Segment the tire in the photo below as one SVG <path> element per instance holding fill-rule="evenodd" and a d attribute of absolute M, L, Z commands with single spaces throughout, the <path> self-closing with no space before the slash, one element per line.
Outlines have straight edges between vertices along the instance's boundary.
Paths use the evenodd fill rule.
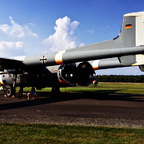
<path fill-rule="evenodd" d="M 8 86 L 6 88 L 6 95 L 7 97 L 11 97 L 12 95 L 12 87 Z"/>

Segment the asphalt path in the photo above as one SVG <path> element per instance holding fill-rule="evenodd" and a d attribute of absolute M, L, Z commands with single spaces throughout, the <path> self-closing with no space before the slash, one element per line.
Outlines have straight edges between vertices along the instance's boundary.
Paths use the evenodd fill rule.
<path fill-rule="evenodd" d="M 89 92 L 87 93 L 72 93 L 64 92 L 56 95 L 52 95 L 51 93 L 37 93 L 34 99 L 27 100 L 25 96 L 23 99 L 13 98 L 5 98 L 1 92 L 0 97 L 0 122 L 23 123 L 40 123 L 49 124 L 84 125 L 100 126 L 121 127 L 127 127 L 144 128 L 144 95 L 120 94 L 109 94 Z"/>

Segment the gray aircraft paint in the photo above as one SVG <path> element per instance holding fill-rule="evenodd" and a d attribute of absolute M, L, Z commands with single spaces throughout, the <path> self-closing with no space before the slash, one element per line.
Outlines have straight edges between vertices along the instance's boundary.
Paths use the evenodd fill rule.
<path fill-rule="evenodd" d="M 74 86 L 77 84 L 85 86 L 93 82 L 94 78 L 94 69 L 99 69 L 119 67 L 134 65 L 138 65 L 144 62 L 140 59 L 144 57 L 140 56 L 136 56 L 136 54 L 144 54 L 144 12 L 139 12 L 137 13 L 133 13 L 124 15 L 121 31 L 117 38 L 110 40 L 98 43 L 76 48 L 74 49 L 66 50 L 55 53 L 43 55 L 31 56 L 26 56 L 10 58 L 0 58 L 0 83 L 5 90 L 7 96 L 12 96 L 15 91 L 15 87 L 22 85 L 21 87 L 34 86 L 39 89 L 46 87 L 52 87 L 52 91 L 58 91 L 59 87 Z M 89 60 L 94 60 L 93 62 Z"/>
<path fill-rule="evenodd" d="M 133 54 L 138 54 L 144 53 L 144 46 L 140 46 L 142 47 L 136 47 L 124 48 L 110 49 L 102 50 L 84 51 L 82 52 L 78 51 L 70 52 L 66 52 L 62 54 L 62 60 L 58 63 L 61 64 L 66 64 L 75 62 L 84 61 L 93 60 L 97 59 L 108 58 L 117 56 L 121 56 Z M 55 55 L 57 54 L 52 54 L 50 55 L 46 55 L 43 57 L 48 58 L 43 62 L 40 61 L 43 56 L 44 55 L 36 56 L 29 56 L 25 57 L 24 61 L 23 62 L 24 66 L 50 66 L 58 64 L 55 61 Z"/>
<path fill-rule="evenodd" d="M 114 68 L 117 67 L 122 67 L 124 66 L 120 63 L 118 58 L 116 56 L 115 58 L 103 59 L 102 60 L 90 61 L 91 64 L 95 70 L 100 69 Z"/>
<path fill-rule="evenodd" d="M 60 64 L 64 64 L 82 61 L 101 59 L 115 57 L 119 57 L 120 63 L 125 66 L 125 65 L 129 65 L 136 62 L 135 55 L 133 54 L 140 54 L 144 53 L 144 47 L 140 45 L 144 45 L 139 42 L 139 45 L 138 44 L 136 45 L 136 37 L 138 37 L 136 33 L 138 30 L 136 32 L 136 24 L 142 23 L 144 22 L 140 20 L 144 17 L 144 12 L 140 12 L 136 13 L 128 14 L 124 15 L 123 21 L 121 29 L 121 32 L 117 38 L 110 40 L 98 43 L 85 46 L 77 48 L 50 54 L 45 55 L 29 56 L 23 57 L 22 64 L 23 62 L 23 67 L 28 66 L 50 66 Z M 8 61 L 3 64 L 4 66 L 8 64 L 9 63 L 8 59 L 0 59 L 0 63 L 3 63 L 3 61 Z M 127 29 L 125 28 L 127 24 L 131 24 L 132 26 L 131 28 Z M 140 22 L 136 22 L 139 17 L 143 17 L 139 19 Z M 136 47 L 139 46 L 140 46 L 141 47 Z M 14 59 L 13 62 L 15 62 Z"/>
<path fill-rule="evenodd" d="M 98 68 L 107 68 L 114 67 L 129 66 L 135 63 L 136 63 L 136 58 L 135 54 L 143 54 L 144 52 L 144 40 L 143 42 L 144 36 L 143 24 L 144 20 L 144 12 L 140 12 L 136 13 L 132 13 L 124 15 L 121 31 L 118 37 L 111 40 L 106 41 L 81 47 L 76 48 L 58 52 L 59 53 L 54 53 L 50 54 L 33 56 L 27 56 L 16 58 L 0 58 L 0 65 L 1 69 L 14 69 L 12 68 L 19 69 L 19 68 L 26 69 L 27 67 L 34 68 L 34 69 L 40 67 L 50 66 L 52 67 L 47 67 L 49 72 L 49 73 L 54 72 L 55 73 L 58 69 L 58 65 L 78 62 L 85 61 L 103 59 L 108 58 L 119 57 L 114 60 L 103 60 L 98 62 Z M 127 25 L 132 25 L 128 28 L 126 28 Z M 141 31 L 142 28 L 142 33 Z M 54 66 L 57 65 L 56 67 Z"/>
<path fill-rule="evenodd" d="M 115 40 L 115 45 L 117 48 L 122 47 L 135 47 L 144 45 L 144 12 L 137 12 L 139 13 L 135 13 L 125 14 L 124 17 L 123 22 L 121 30 L 122 31 L 119 35 Z M 128 66 L 137 65 L 141 65 L 142 63 L 142 59 L 139 63 L 138 60 L 136 57 L 136 55 L 129 55 L 127 56 L 122 56 L 118 58 L 115 58 L 115 60 L 111 59 L 108 59 L 91 62 L 95 68 L 96 69 L 110 68 L 119 67 Z M 129 24 L 132 26 L 129 28 L 124 27 L 128 24 Z"/>
<path fill-rule="evenodd" d="M 42 56 L 32 56 L 26 57 L 23 61 L 25 65 L 42 65 L 40 64 L 49 65 L 64 64 L 82 61 L 94 60 L 99 59 L 108 58 L 117 56 L 119 57 L 119 61 L 123 66 L 127 66 L 131 65 L 136 62 L 136 59 L 134 54 L 140 54 L 144 53 L 144 49 L 143 44 L 144 43 L 140 41 L 136 45 L 137 37 L 141 37 L 137 34 L 138 25 L 142 23 L 143 25 L 143 21 L 140 19 L 143 19 L 144 15 L 143 11 L 138 13 L 136 13 L 128 14 L 124 15 L 121 31 L 118 37 L 114 39 L 98 43 L 85 46 L 56 53 L 48 55 Z M 40 62 L 41 57 L 42 57 L 46 58 L 45 59 L 44 63 Z M 129 28 L 126 28 L 126 24 L 127 26 L 129 23 L 133 27 Z M 137 47 L 137 46 L 141 46 L 142 47 Z M 141 20 L 136 20 L 139 19 Z"/>

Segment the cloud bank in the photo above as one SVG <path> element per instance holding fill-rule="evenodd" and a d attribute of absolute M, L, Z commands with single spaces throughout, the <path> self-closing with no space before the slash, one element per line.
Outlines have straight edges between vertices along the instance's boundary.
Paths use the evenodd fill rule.
<path fill-rule="evenodd" d="M 66 15 L 64 18 L 60 18 L 56 20 L 54 28 L 55 32 L 51 35 L 44 39 L 41 39 L 39 35 L 32 31 L 29 27 L 29 26 L 34 27 L 32 26 L 37 26 L 33 23 L 29 23 L 28 25 L 21 25 L 14 21 L 13 17 L 9 16 L 10 24 L 11 25 L 5 24 L 0 24 L 0 38 L 1 36 L 0 43 L 0 57 L 5 57 L 21 55 L 32 55 L 56 52 L 62 50 L 64 50 L 77 47 L 78 46 L 83 46 L 84 44 L 79 42 L 78 38 L 74 35 L 75 31 L 80 23 L 76 21 L 71 22 L 70 17 L 69 19 Z"/>
<path fill-rule="evenodd" d="M 0 50 L 4 50 L 6 48 L 4 47 L 11 48 L 15 48 L 16 49 L 24 47 L 23 46 L 23 42 L 19 41 L 15 42 L 4 41 L 1 41 L 0 44 Z"/>
<path fill-rule="evenodd" d="M 85 45 L 83 43 L 79 43 L 77 37 L 73 36 L 74 34 L 74 32 L 79 24 L 79 23 L 80 22 L 76 21 L 71 22 L 70 17 L 69 19 L 66 15 L 64 18 L 60 18 L 57 20 L 56 21 L 56 26 L 54 26 L 55 33 L 52 35 L 51 35 L 43 41 L 43 43 L 48 45 L 50 46 L 50 50 L 54 52 L 62 50 L 64 50 L 77 47 L 77 46 L 81 46 Z"/>
<path fill-rule="evenodd" d="M 23 26 L 20 25 L 15 22 L 11 16 L 9 17 L 11 25 L 10 27 L 8 24 L 6 24 L 0 25 L 0 30 L 9 35 L 12 36 L 19 38 L 21 38 L 27 36 L 31 36 L 38 37 L 38 35 L 37 34 L 32 32 L 28 27 L 27 25 Z"/>

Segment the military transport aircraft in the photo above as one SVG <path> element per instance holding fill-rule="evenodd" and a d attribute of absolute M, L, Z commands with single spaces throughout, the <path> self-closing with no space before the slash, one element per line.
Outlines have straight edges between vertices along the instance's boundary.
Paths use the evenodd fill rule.
<path fill-rule="evenodd" d="M 92 83 L 94 79 L 95 70 L 98 69 L 119 67 L 132 66 L 139 65 L 141 70 L 144 71 L 143 59 L 144 49 L 144 12 L 138 12 L 134 13 L 124 14 L 121 30 L 120 33 L 116 38 L 106 41 L 85 46 L 66 50 L 55 53 L 42 55 L 22 56 L 10 58 L 6 58 L 0 57 L 0 83 L 6 91 L 6 95 L 9 96 L 13 95 L 15 92 L 15 87 L 18 86 L 26 87 L 33 86 L 37 88 L 37 89 L 41 89 L 45 87 L 52 87 L 52 91 L 59 91 L 59 87 L 75 86 L 77 82 L 80 85 L 84 85 L 86 86 Z"/>

